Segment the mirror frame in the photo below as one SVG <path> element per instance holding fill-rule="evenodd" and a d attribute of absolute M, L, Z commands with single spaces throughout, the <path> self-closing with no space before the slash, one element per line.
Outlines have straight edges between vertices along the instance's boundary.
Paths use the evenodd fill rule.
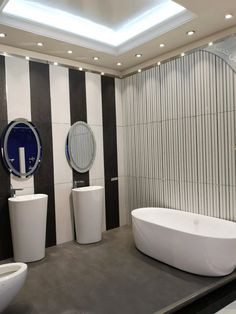
<path fill-rule="evenodd" d="M 66 145 L 66 155 L 69 165 L 75 170 L 80 173 L 84 173 L 90 170 L 92 166 L 96 156 L 96 143 L 94 134 L 91 128 L 86 122 L 82 121 L 77 121 L 71 126 L 67 136 Z M 93 151 L 93 155 L 87 167 L 86 168 L 82 168 L 77 165 L 71 157 L 72 155 L 71 148 L 69 144 L 70 136 L 72 128 L 79 125 L 82 125 L 86 127 L 89 131 L 92 137 L 93 145 L 94 149 Z"/>
<path fill-rule="evenodd" d="M 4 162 L 4 164 L 8 171 L 14 175 L 20 178 L 26 178 L 31 176 L 38 168 L 39 167 L 42 160 L 42 144 L 40 136 L 34 124 L 22 118 L 20 118 L 12 121 L 7 125 L 1 137 L 1 150 L 2 158 Z M 36 161 L 35 161 L 34 165 L 31 170 L 25 173 L 22 173 L 13 167 L 10 161 L 7 148 L 7 144 L 9 135 L 13 128 L 20 123 L 22 123 L 28 126 L 32 131 L 35 137 L 37 144 L 38 149 Z"/>

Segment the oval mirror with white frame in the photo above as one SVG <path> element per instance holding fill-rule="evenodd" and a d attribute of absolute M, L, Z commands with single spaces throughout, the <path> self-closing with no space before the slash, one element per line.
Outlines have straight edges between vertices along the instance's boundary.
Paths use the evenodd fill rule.
<path fill-rule="evenodd" d="M 80 173 L 84 173 L 88 171 L 91 167 L 94 161 L 96 152 L 96 144 L 93 132 L 92 131 L 88 124 L 82 121 L 78 121 L 72 125 L 69 131 L 67 139 L 66 150 L 66 155 L 69 163 L 73 169 Z"/>
<path fill-rule="evenodd" d="M 38 168 L 42 158 L 42 147 L 40 137 L 38 132 L 35 126 L 30 122 L 24 119 L 17 119 L 8 124 L 8 125 L 4 131 L 1 140 L 1 151 L 3 160 L 6 167 L 12 174 L 20 178 L 26 178 L 32 175 L 36 170 Z"/>

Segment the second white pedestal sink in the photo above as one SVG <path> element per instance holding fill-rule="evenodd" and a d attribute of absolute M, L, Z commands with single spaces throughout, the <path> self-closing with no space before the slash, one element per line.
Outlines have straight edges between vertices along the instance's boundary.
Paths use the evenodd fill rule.
<path fill-rule="evenodd" d="M 45 252 L 46 223 L 47 213 L 47 206 L 48 196 L 45 194 L 35 194 L 33 195 L 28 195 L 12 197 L 8 199 L 9 203 L 10 217 L 13 245 L 14 257 L 15 262 L 31 262 L 39 260 L 45 257 Z"/>
<path fill-rule="evenodd" d="M 76 233 L 77 242 L 81 244 L 85 244 L 97 242 L 102 239 L 102 212 L 103 206 L 104 188 L 101 186 L 85 186 L 87 187 L 76 188 L 72 189 L 75 221 Z"/>

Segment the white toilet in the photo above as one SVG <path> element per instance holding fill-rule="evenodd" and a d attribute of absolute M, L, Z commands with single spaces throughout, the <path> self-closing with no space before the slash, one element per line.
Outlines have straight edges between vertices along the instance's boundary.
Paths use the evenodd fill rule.
<path fill-rule="evenodd" d="M 27 265 L 23 263 L 8 263 L 10 264 L 6 264 L 0 265 L 0 312 L 2 312 L 9 304 L 18 293 L 22 287 L 25 281 L 27 273 Z"/>

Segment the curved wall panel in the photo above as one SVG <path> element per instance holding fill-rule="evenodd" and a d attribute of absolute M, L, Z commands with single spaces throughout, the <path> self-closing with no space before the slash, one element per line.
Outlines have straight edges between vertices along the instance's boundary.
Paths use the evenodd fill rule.
<path fill-rule="evenodd" d="M 235 123 L 236 95 L 236 75 L 232 68 L 216 55 L 206 51 L 198 51 L 184 57 L 173 60 L 162 65 L 132 76 L 122 80 L 123 109 L 124 121 L 126 129 L 126 162 L 129 202 L 129 210 L 139 207 L 158 206 L 179 209 L 236 221 L 236 195 L 235 164 L 236 127 Z"/>

